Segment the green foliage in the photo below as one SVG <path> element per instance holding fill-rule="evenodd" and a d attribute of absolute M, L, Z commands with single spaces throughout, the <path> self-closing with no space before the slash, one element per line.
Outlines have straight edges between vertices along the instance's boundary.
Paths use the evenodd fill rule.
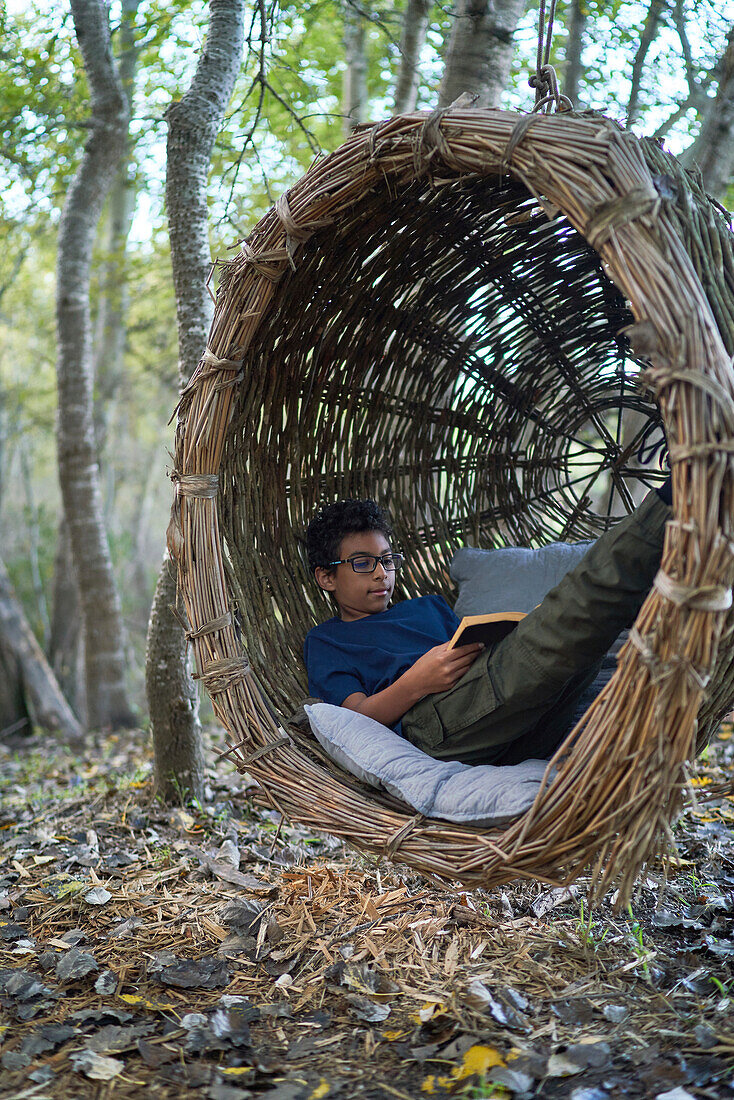
<path fill-rule="evenodd" d="M 59 500 L 55 467 L 55 234 L 62 203 L 83 148 L 90 104 L 68 6 L 30 0 L 9 10 L 0 0 L 0 228 L 4 242 L 0 265 L 0 550 L 34 626 L 41 630 L 40 602 L 50 603 Z M 138 68 L 130 127 L 133 183 L 137 201 L 125 268 L 130 298 L 123 376 L 108 414 L 107 442 L 101 460 L 109 534 L 140 695 L 146 617 L 163 546 L 170 495 L 165 473 L 172 436 L 167 424 L 178 389 L 177 337 L 164 204 L 166 108 L 188 88 L 207 32 L 208 6 L 205 0 L 141 0 L 134 20 Z M 212 255 L 225 256 L 234 239 L 245 236 L 278 195 L 298 179 L 318 153 L 332 151 L 344 139 L 340 101 L 345 64 L 343 0 L 295 0 L 287 5 L 270 0 L 250 8 L 246 58 L 215 150 L 210 188 Z M 701 102 L 686 106 L 691 84 L 709 96 L 716 92 L 715 62 L 723 51 L 732 13 L 712 0 L 682 0 L 690 57 L 687 65 L 673 5 L 667 5 L 641 74 L 639 130 L 665 132 L 674 148 L 682 148 L 695 135 Z M 629 0 L 588 0 L 580 99 L 621 119 L 625 115 L 633 66 L 647 5 Z M 376 119 L 392 114 L 405 1 L 371 0 L 357 8 L 365 17 L 369 118 Z M 450 5 L 434 4 L 420 63 L 419 107 L 434 106 L 453 18 Z M 532 3 L 519 25 L 506 105 L 529 109 L 533 97 L 526 80 L 535 63 L 538 7 Z M 569 0 L 559 0 L 552 59 L 562 79 L 567 41 Z M 119 53 L 119 0 L 112 0 L 112 48 Z M 21 452 L 31 477 L 32 504 L 20 473 Z M 95 257 L 100 273 L 107 258 L 102 236 Z M 93 312 L 99 307 L 100 288 L 95 278 L 92 289 Z M 31 565 L 30 543 L 38 544 L 37 567 Z"/>
<path fill-rule="evenodd" d="M 581 899 L 579 906 L 579 918 L 577 923 L 576 930 L 580 943 L 588 949 L 596 952 L 606 939 L 609 930 L 598 921 L 594 920 L 591 908 L 585 913 L 583 899 Z"/>
<path fill-rule="evenodd" d="M 692 141 L 700 121 L 700 109 L 692 104 L 678 113 L 689 97 L 689 80 L 693 80 L 704 96 L 716 94 L 715 65 L 723 53 L 731 23 L 732 11 L 714 0 L 683 0 L 682 6 L 685 48 L 676 23 L 675 4 L 664 5 L 658 30 L 646 56 L 641 76 L 639 118 L 634 128 L 637 133 L 664 137 L 676 154 Z M 583 38 L 581 95 L 577 107 L 599 110 L 621 121 L 625 120 L 631 87 L 632 70 L 649 4 L 627 0 L 585 0 L 587 20 Z M 527 76 L 535 67 L 538 9 L 535 3 L 528 8 L 516 35 L 519 46 L 513 67 L 512 89 L 508 90 L 508 102 L 527 110 L 533 100 L 528 98 Z M 562 92 L 568 33 L 569 0 L 558 4 L 550 62 L 556 67 Z M 686 49 L 690 49 L 691 65 L 689 70 L 685 58 Z"/>
<path fill-rule="evenodd" d="M 0 146 L 2 153 L 4 184 L 2 191 L 5 216 L 12 219 L 53 215 L 57 212 L 76 161 L 85 116 L 86 86 L 71 28 L 71 17 L 65 10 L 50 11 L 45 4 L 30 3 L 23 12 L 11 15 L 2 9 L 2 46 L 0 58 L 5 64 L 0 66 Z"/>
<path fill-rule="evenodd" d="M 649 980 L 650 976 L 649 966 L 647 960 L 650 953 L 644 942 L 644 934 L 642 926 L 634 916 L 631 903 L 627 908 L 630 922 L 630 933 L 632 946 L 633 950 L 642 963 L 642 967 L 645 978 Z"/>

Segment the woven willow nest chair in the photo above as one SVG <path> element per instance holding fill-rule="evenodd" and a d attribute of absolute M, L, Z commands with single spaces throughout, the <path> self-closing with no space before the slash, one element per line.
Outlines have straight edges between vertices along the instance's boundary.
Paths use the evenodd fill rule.
<path fill-rule="evenodd" d="M 199 674 L 229 735 L 228 755 L 259 782 L 259 796 L 284 815 L 436 876 L 489 887 L 517 877 L 567 883 L 591 864 L 597 896 L 615 882 L 626 899 L 642 864 L 665 845 L 684 796 L 685 765 L 731 705 L 734 694 L 731 631 L 734 294 L 733 242 L 723 213 L 671 157 L 600 116 L 567 113 L 529 115 L 455 107 L 444 112 L 410 114 L 358 129 L 335 154 L 319 159 L 261 221 L 222 271 L 208 348 L 178 405 L 174 509 L 168 540 L 177 562 Z M 429 819 L 339 770 L 288 717 L 307 692 L 300 648 L 308 628 L 332 613 L 308 572 L 302 545 L 303 529 L 318 503 L 346 496 L 373 497 L 387 505 L 408 566 L 400 576 L 399 596 L 451 591 L 445 566 L 455 548 L 582 538 L 600 533 L 636 496 L 635 477 L 654 484 L 655 475 L 633 458 L 641 442 L 663 419 L 674 480 L 674 519 L 668 525 L 661 572 L 619 657 L 616 673 L 579 723 L 529 811 L 505 828 L 482 830 Z"/>

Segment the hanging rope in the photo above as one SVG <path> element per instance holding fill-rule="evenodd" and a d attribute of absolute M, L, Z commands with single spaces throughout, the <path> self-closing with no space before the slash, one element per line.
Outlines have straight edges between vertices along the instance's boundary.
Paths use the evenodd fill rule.
<path fill-rule="evenodd" d="M 547 24 L 545 14 L 546 0 L 539 0 L 538 44 L 536 62 L 536 72 L 529 77 L 529 85 L 535 89 L 535 99 L 534 112 L 550 113 L 554 105 L 556 111 L 573 109 L 573 104 L 569 98 L 560 93 L 557 76 L 554 68 L 550 63 L 550 53 L 556 5 L 556 0 L 551 0 Z"/>

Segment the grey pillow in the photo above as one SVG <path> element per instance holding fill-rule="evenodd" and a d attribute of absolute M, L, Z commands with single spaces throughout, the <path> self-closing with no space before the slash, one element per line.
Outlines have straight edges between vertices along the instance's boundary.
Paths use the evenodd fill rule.
<path fill-rule="evenodd" d="M 450 566 L 450 577 L 458 585 L 459 593 L 454 609 L 459 618 L 468 615 L 507 611 L 529 612 L 541 602 L 545 596 L 581 559 L 593 542 L 590 540 L 574 544 L 558 542 L 536 549 L 513 547 L 486 550 L 464 547 L 456 551 Z"/>
<path fill-rule="evenodd" d="M 547 761 L 527 760 L 514 766 L 468 765 L 455 761 L 435 760 L 387 727 L 364 715 L 332 704 L 319 703 L 304 706 L 314 734 L 329 756 L 343 768 L 372 786 L 385 789 L 424 815 L 457 823 L 491 826 L 502 825 L 526 811 L 532 805 L 548 767 Z"/>

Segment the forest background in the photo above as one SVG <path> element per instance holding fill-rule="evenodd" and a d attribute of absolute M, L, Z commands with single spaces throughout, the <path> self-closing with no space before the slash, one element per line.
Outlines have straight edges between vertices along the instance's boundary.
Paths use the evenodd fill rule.
<path fill-rule="evenodd" d="M 0 738 L 43 723 L 8 623 L 24 616 L 81 727 L 146 722 L 145 650 L 153 594 L 161 567 L 171 495 L 169 480 L 172 431 L 167 425 L 180 386 L 195 365 L 180 344 L 168 222 L 175 213 L 175 190 L 166 194 L 167 141 L 182 103 L 215 32 L 214 16 L 240 20 L 244 42 L 233 88 L 211 155 L 206 192 L 210 257 L 226 257 L 282 192 L 302 175 L 316 154 L 337 148 L 354 124 L 449 102 L 463 90 L 480 93 L 480 102 L 526 110 L 533 106 L 528 78 L 535 66 L 539 6 L 517 0 L 460 0 L 450 3 L 323 0 L 252 4 L 121 0 L 52 5 L 6 0 L 0 18 L 0 411 Z M 551 59 L 575 107 L 600 109 L 637 132 L 658 137 L 690 166 L 699 165 L 710 193 L 726 206 L 734 197 L 734 4 L 712 0 L 558 1 Z M 56 319 L 66 287 L 56 279 L 63 212 L 91 135 L 89 61 L 80 51 L 79 22 L 95 13 L 109 29 L 114 65 L 129 108 L 118 162 L 95 230 L 89 291 L 91 329 L 90 364 L 77 366 L 93 382 L 93 451 L 100 505 L 98 527 L 110 559 L 109 587 L 120 606 L 124 704 L 115 715 L 91 708 L 84 691 L 84 629 L 76 582 L 88 562 L 69 538 L 60 488 L 70 449 L 63 429 L 74 412 L 77 365 Z M 458 38 L 463 25 L 483 54 L 478 61 Z M 45 720 L 70 734 L 75 725 Z"/>

